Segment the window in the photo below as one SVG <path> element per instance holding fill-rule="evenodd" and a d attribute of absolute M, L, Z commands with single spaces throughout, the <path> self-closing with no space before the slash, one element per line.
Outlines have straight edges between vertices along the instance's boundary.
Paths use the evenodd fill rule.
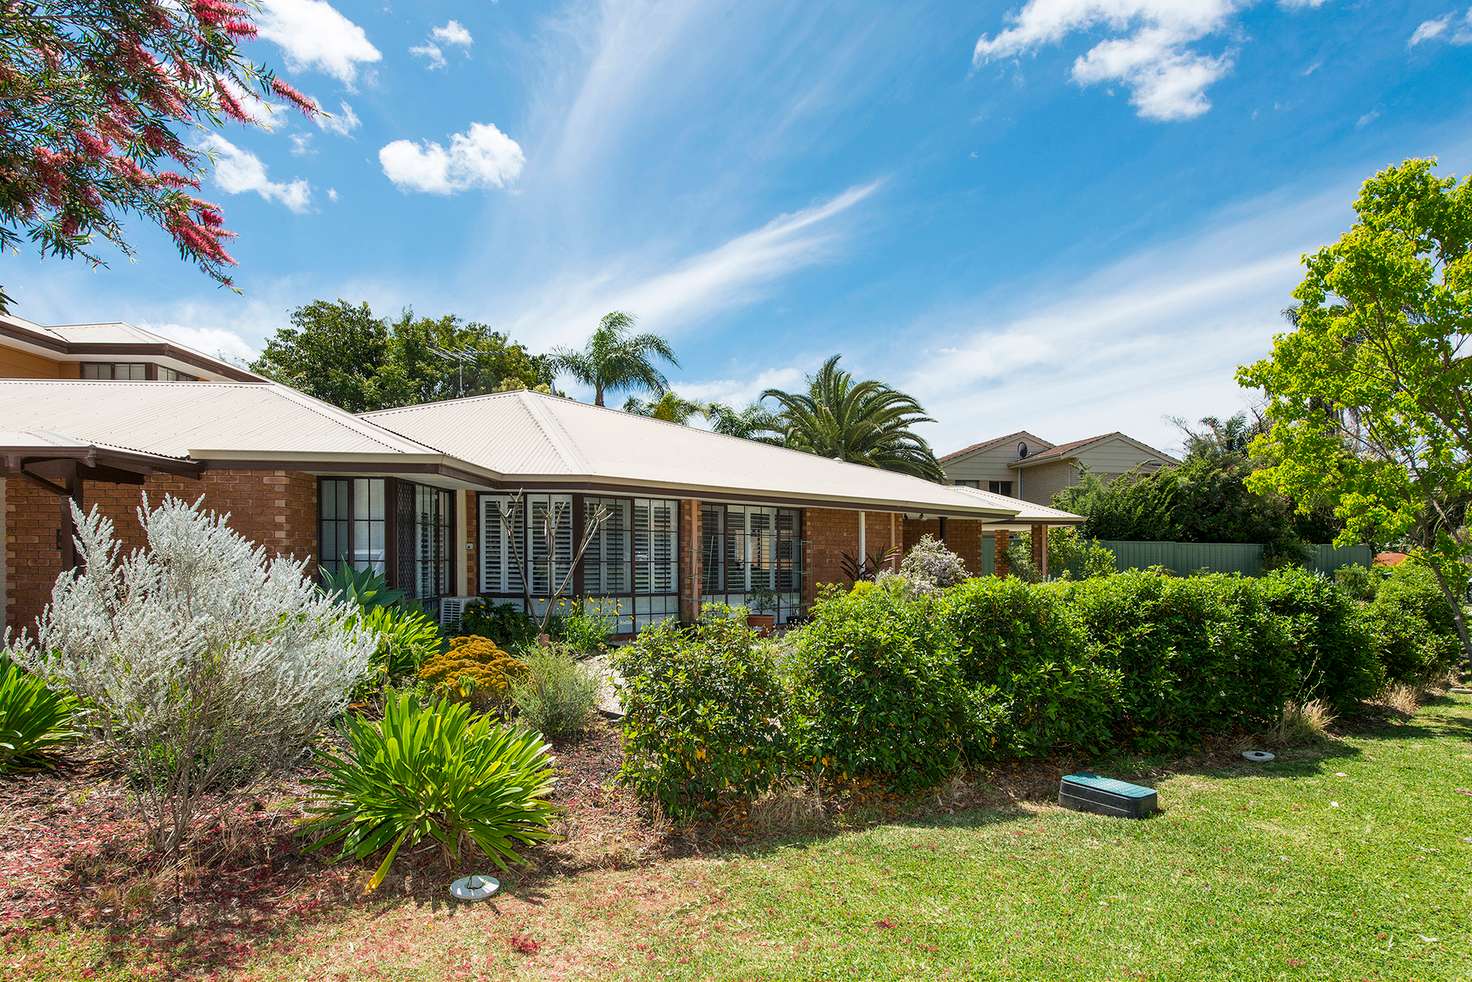
<path fill-rule="evenodd" d="M 672 594 L 677 592 L 677 501 L 665 499 L 634 499 L 633 507 L 634 594 Z"/>
<path fill-rule="evenodd" d="M 626 499 L 588 497 L 584 499 L 584 516 L 585 526 L 597 508 L 606 508 L 609 516 L 594 535 L 584 556 L 583 567 L 583 591 L 588 596 L 620 595 L 630 592 L 632 561 L 630 531 L 632 502 Z"/>
<path fill-rule="evenodd" d="M 352 479 L 324 478 L 319 484 L 319 508 L 320 530 L 319 554 L 324 567 L 347 562 L 359 570 L 371 569 L 387 576 L 385 544 L 386 535 L 385 480 L 381 478 Z"/>
<path fill-rule="evenodd" d="M 147 379 L 147 365 L 142 363 L 81 363 L 80 368 L 81 379 L 102 380 L 132 380 L 139 381 Z"/>
<path fill-rule="evenodd" d="M 195 377 L 165 366 L 157 366 L 157 380 L 166 382 L 197 381 Z"/>
<path fill-rule="evenodd" d="M 451 572 L 453 513 L 453 491 L 405 482 L 398 482 L 401 504 L 406 498 L 410 508 L 407 522 L 401 510 L 397 532 L 400 568 L 408 562 L 410 575 L 400 577 L 399 587 L 406 589 L 415 599 L 432 599 L 450 594 L 453 590 Z"/>
<path fill-rule="evenodd" d="M 1009 480 L 1007 481 L 988 481 L 987 491 L 1007 496 L 1012 496 L 1013 492 L 1013 482 Z"/>
<path fill-rule="evenodd" d="M 963 480 L 955 480 L 953 483 L 958 486 L 973 488 L 979 488 L 979 481 L 975 480 Z"/>
<path fill-rule="evenodd" d="M 701 511 L 702 594 L 706 600 L 736 604 L 745 603 L 749 594 L 757 589 L 777 593 L 779 619 L 798 611 L 801 603 L 802 568 L 801 512 L 797 510 L 753 505 L 707 505 Z"/>

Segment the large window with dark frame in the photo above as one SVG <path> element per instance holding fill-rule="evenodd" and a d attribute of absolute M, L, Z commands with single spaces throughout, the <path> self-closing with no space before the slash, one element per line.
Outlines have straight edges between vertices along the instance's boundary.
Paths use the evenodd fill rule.
<path fill-rule="evenodd" d="M 489 598 L 524 606 L 522 575 L 516 563 L 529 572 L 533 614 L 544 611 L 548 595 L 565 581 L 575 548 L 600 508 L 608 516 L 592 535 L 580 568 L 569 583 L 566 596 L 586 598 L 616 620 L 616 633 L 631 634 L 659 620 L 678 616 L 678 501 L 669 499 L 530 493 L 523 496 L 521 508 L 512 510 L 512 495 L 488 494 L 480 495 L 480 592 Z"/>
<path fill-rule="evenodd" d="M 453 491 L 412 482 L 385 478 L 321 478 L 319 484 L 319 557 L 326 568 L 345 563 L 357 569 L 378 571 L 393 586 L 417 600 L 431 600 L 453 593 Z"/>
<path fill-rule="evenodd" d="M 705 504 L 701 510 L 701 573 L 703 602 L 719 602 L 749 606 L 765 594 L 775 609 L 760 612 L 774 614 L 780 623 L 800 612 L 803 576 L 801 510 L 768 506 Z"/>

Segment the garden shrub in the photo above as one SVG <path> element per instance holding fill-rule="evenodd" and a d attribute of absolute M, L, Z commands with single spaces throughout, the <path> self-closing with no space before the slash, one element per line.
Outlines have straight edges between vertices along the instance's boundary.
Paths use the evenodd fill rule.
<path fill-rule="evenodd" d="M 414 675 L 422 664 L 442 651 L 444 640 L 438 624 L 418 608 L 380 605 L 363 609 L 357 619 L 359 626 L 377 635 L 378 643 L 370 658 L 369 671 L 357 694 L 361 697 L 368 691 Z"/>
<path fill-rule="evenodd" d="M 549 740 L 565 740 L 581 735 L 598 703 L 600 680 L 589 667 L 574 658 L 566 645 L 554 644 L 533 649 L 525 657 L 526 671 L 511 683 L 510 698 L 521 719 Z"/>
<path fill-rule="evenodd" d="M 1035 756 L 1066 747 L 1094 751 L 1109 743 L 1111 707 L 1119 684 L 1116 677 L 1096 664 L 1085 632 L 1059 591 L 1030 585 L 1015 579 L 973 579 L 947 592 L 939 611 L 958 647 L 958 673 L 966 688 L 967 724 L 962 731 L 967 756 L 974 760 Z"/>
<path fill-rule="evenodd" d="M 948 776 L 957 765 L 960 751 L 959 726 L 966 706 L 957 669 L 955 645 L 936 613 L 937 598 L 909 595 L 900 579 L 849 592 L 828 590 L 812 608 L 810 622 L 788 636 L 793 640 L 792 677 L 795 718 L 803 759 L 841 778 L 874 778 L 903 791 L 933 785 Z"/>
<path fill-rule="evenodd" d="M 1421 685 L 1444 678 L 1464 656 L 1452 607 L 1441 591 L 1431 570 L 1414 560 L 1408 560 L 1393 568 L 1380 584 L 1374 598 L 1368 605 L 1367 614 L 1387 683 Z"/>
<path fill-rule="evenodd" d="M 560 601 L 558 606 L 562 611 L 556 633 L 575 653 L 582 655 L 600 654 L 606 649 L 608 640 L 617 627 L 621 605 L 616 601 L 604 601 L 581 599 L 572 602 Z"/>
<path fill-rule="evenodd" d="M 1179 749 L 1198 744 L 1202 736 L 1241 727 L 1264 727 L 1279 717 L 1283 706 L 1294 694 L 1296 680 L 1285 623 L 1268 606 L 1260 590 L 1250 578 L 1217 574 L 1175 579 L 1139 570 L 1094 578 L 1062 587 L 1084 626 L 1099 665 L 1118 677 L 1119 693 L 1114 708 L 1112 727 L 1118 741 L 1144 751 Z"/>
<path fill-rule="evenodd" d="M 478 636 L 490 639 L 503 649 L 518 651 L 537 642 L 538 634 L 537 623 L 524 613 L 519 602 L 515 605 L 476 601 L 465 606 L 458 628 L 463 635 Z"/>
<path fill-rule="evenodd" d="M 272 557 L 228 528 L 228 519 L 170 497 L 151 510 L 145 496 L 138 512 L 147 546 L 124 557 L 111 522 L 96 509 L 86 515 L 72 506 L 82 565 L 59 576 L 33 643 L 23 634 L 12 652 L 26 668 L 65 685 L 89 707 L 89 724 L 132 772 L 144 818 L 159 849 L 176 854 L 206 796 L 223 808 L 231 793 L 295 759 L 325 725 L 345 708 L 350 693 L 365 673 L 378 639 L 355 624 L 352 611 L 316 587 L 300 563 L 286 557 Z"/>
<path fill-rule="evenodd" d="M 1300 704 L 1319 698 L 1341 709 L 1374 695 L 1382 686 L 1382 672 L 1372 636 L 1364 614 L 1352 596 L 1323 575 L 1296 567 L 1283 567 L 1258 580 L 1270 609 L 1284 619 L 1299 684 L 1294 699 Z M 1363 570 L 1362 566 L 1346 567 Z"/>
<path fill-rule="evenodd" d="M 935 592 L 962 582 L 971 576 L 962 558 L 927 533 L 910 550 L 900 563 L 898 574 L 917 592 Z"/>
<path fill-rule="evenodd" d="M 754 797 L 784 778 L 791 763 L 787 704 L 772 645 L 747 625 L 740 609 L 707 609 L 699 623 L 685 628 L 669 620 L 650 626 L 614 655 L 624 709 L 623 736 L 625 759 L 620 775 L 643 797 L 658 800 L 671 816 L 686 816 L 711 808 L 728 795 Z"/>
<path fill-rule="evenodd" d="M 1387 568 L 1378 566 L 1370 567 L 1351 562 L 1334 570 L 1333 577 L 1335 584 L 1355 600 L 1367 602 L 1373 599 L 1380 583 L 1388 572 Z"/>
<path fill-rule="evenodd" d="M 459 864 L 469 842 L 500 868 L 523 861 L 518 849 L 552 838 L 549 826 L 559 811 L 550 799 L 555 781 L 552 758 L 538 733 L 502 725 L 462 703 L 444 699 L 422 701 L 415 693 L 388 691 L 380 721 L 353 714 L 342 727 L 345 750 L 318 752 L 323 773 L 311 782 L 314 798 L 307 827 L 317 835 L 313 848 L 338 847 L 338 857 L 364 859 L 386 848 L 388 852 L 369 883 L 370 890 L 382 883 L 400 849 L 429 839 L 439 843 L 448 865 Z"/>
<path fill-rule="evenodd" d="M 4 651 L 0 651 L 0 773 L 10 770 L 46 765 L 48 755 L 81 735 L 74 729 L 79 709 L 77 701 L 70 693 L 49 686 L 45 681 L 14 663 Z"/>
<path fill-rule="evenodd" d="M 481 708 L 503 705 L 509 693 L 511 682 L 526 670 L 526 664 L 508 653 L 488 638 L 477 636 L 460 636 L 450 639 L 447 650 L 432 657 L 419 668 L 418 677 L 430 686 L 436 695 L 470 701 Z"/>

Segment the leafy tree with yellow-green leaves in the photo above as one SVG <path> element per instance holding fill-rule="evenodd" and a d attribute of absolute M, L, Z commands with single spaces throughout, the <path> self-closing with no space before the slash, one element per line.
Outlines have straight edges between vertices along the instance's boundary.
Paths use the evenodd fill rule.
<path fill-rule="evenodd" d="M 1472 498 L 1472 362 L 1466 349 L 1472 326 L 1472 179 L 1439 178 L 1432 160 L 1407 160 L 1368 179 L 1355 203 L 1356 222 L 1337 242 L 1303 258 L 1306 272 L 1289 313 L 1294 329 L 1275 338 L 1271 356 L 1239 370 L 1238 381 L 1266 392 L 1269 427 L 1253 446 L 1270 464 L 1249 477 L 1249 486 L 1286 493 L 1304 508 L 1326 503 L 1345 524 L 1336 542 L 1405 543 L 1431 571 L 1454 613 L 1464 650 L 1472 658 L 1462 603 L 1472 561 L 1472 535 L 1467 526 L 1468 503 Z"/>

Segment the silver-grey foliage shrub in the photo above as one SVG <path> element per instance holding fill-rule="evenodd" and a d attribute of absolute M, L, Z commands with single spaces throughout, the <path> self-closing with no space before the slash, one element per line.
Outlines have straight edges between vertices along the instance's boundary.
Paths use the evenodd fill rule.
<path fill-rule="evenodd" d="M 29 669 L 66 686 L 91 707 L 88 723 L 133 774 L 141 811 L 158 849 L 177 851 L 206 796 L 242 788 L 297 757 L 325 723 L 343 710 L 378 641 L 374 633 L 354 627 L 347 609 L 315 587 L 300 561 L 268 554 L 227 527 L 228 518 L 170 497 L 151 510 L 146 495 L 138 512 L 147 547 L 124 554 L 111 522 L 95 509 L 85 515 L 73 505 L 81 567 L 60 575 L 33 639 L 23 633 L 12 646 L 12 655 Z"/>
<path fill-rule="evenodd" d="M 961 557 L 930 535 L 925 535 L 911 549 L 900 564 L 899 573 L 913 591 L 924 593 L 939 591 L 964 581 L 972 576 Z"/>

